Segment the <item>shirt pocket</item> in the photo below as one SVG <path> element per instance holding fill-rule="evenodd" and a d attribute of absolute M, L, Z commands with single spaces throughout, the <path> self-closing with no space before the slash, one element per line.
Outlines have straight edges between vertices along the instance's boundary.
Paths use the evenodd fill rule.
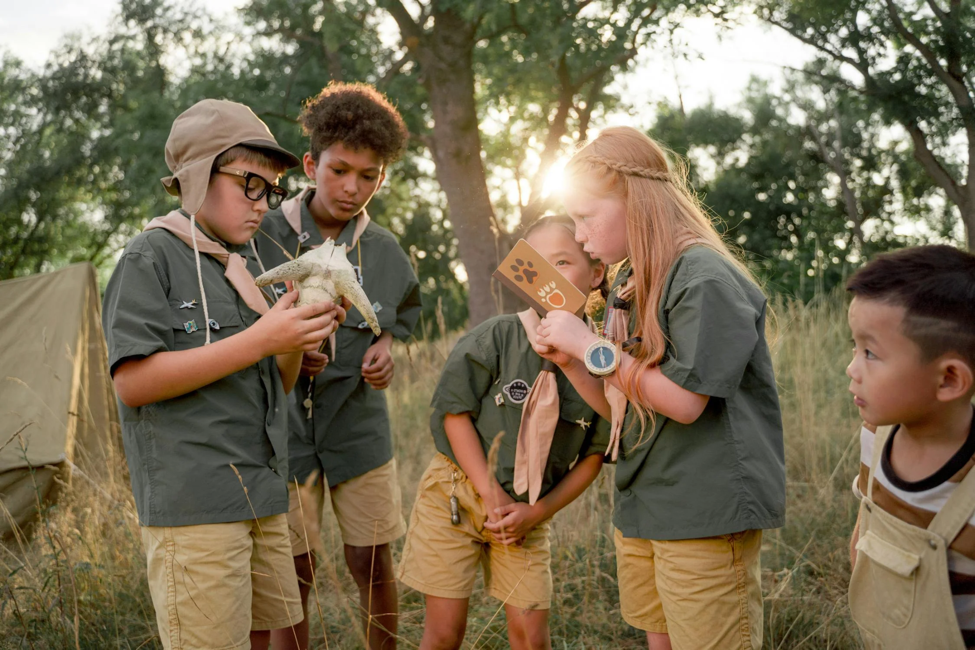
<path fill-rule="evenodd" d="M 174 304 L 171 309 L 175 343 L 175 350 L 180 350 L 196 348 L 204 345 L 206 340 L 206 326 L 205 313 L 201 305 L 193 309 L 181 309 Z M 210 321 L 210 338 L 212 343 L 224 339 L 243 330 L 244 326 L 243 320 L 235 303 L 223 300 L 208 300 L 207 309 Z"/>

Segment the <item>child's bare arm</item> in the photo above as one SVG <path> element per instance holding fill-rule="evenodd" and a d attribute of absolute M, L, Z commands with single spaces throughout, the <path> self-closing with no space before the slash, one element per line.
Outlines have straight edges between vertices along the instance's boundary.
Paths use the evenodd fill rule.
<path fill-rule="evenodd" d="M 461 469 L 467 476 L 485 503 L 489 519 L 495 522 L 498 518 L 493 509 L 514 500 L 503 490 L 494 475 L 489 473 L 487 461 L 477 431 L 474 426 L 469 413 L 455 414 L 447 413 L 444 420 L 444 427 L 453 452 Z"/>
<path fill-rule="evenodd" d="M 695 393 L 680 386 L 664 375 L 659 367 L 653 367 L 643 370 L 638 379 L 642 405 L 657 413 L 682 424 L 690 424 L 697 420 L 703 412 L 709 400 L 709 396 Z M 636 370 L 638 362 L 630 354 L 622 353 L 618 370 L 605 380 L 618 388 L 623 389 L 621 378 Z"/>
<path fill-rule="evenodd" d="M 521 502 L 512 503 L 499 508 L 500 522 L 486 522 L 485 527 L 492 531 L 499 534 L 503 531 L 502 543 L 509 545 L 518 542 L 540 523 L 551 517 L 582 494 L 585 490 L 596 478 L 603 464 L 603 456 L 599 454 L 587 456 L 578 462 L 551 491 L 533 505 Z"/>
<path fill-rule="evenodd" d="M 618 370 L 604 380 L 622 390 L 621 377 L 628 377 L 631 372 L 640 372 L 637 380 L 640 390 L 640 403 L 653 411 L 682 424 L 691 424 L 703 413 L 710 396 L 695 393 L 680 386 L 665 376 L 658 366 L 639 371 L 636 359 L 625 352 L 621 354 Z M 548 314 L 539 327 L 537 341 L 540 346 L 553 349 L 577 360 L 581 360 L 589 346 L 599 338 L 577 317 L 565 312 L 553 311 Z M 590 406 L 603 415 L 596 405 L 590 402 Z"/>
<path fill-rule="evenodd" d="M 256 363 L 264 357 L 296 351 L 315 349 L 337 327 L 335 307 L 328 302 L 289 309 L 298 296 L 293 292 L 284 296 L 250 328 L 211 345 L 187 350 L 158 352 L 147 357 L 126 361 L 116 369 L 113 379 L 118 397 L 129 407 L 136 407 L 177 397 L 196 390 Z"/>

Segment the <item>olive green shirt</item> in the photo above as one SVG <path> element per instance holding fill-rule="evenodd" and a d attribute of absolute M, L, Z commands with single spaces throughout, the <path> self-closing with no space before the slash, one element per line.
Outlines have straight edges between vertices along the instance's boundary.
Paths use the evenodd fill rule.
<path fill-rule="evenodd" d="M 287 410 L 286 397 L 274 356 L 270 357 L 185 395 L 135 408 L 119 403 L 123 442 L 140 523 L 146 526 L 176 526 L 233 522 L 288 512 L 287 473 Z M 126 360 L 146 357 L 158 352 L 187 350 L 204 346 L 206 335 L 204 312 L 193 250 L 174 235 L 160 228 L 139 234 L 126 247 L 106 287 L 102 314 L 112 374 Z M 215 258 L 201 253 L 200 264 L 211 324 L 212 344 L 243 331 L 260 317 L 244 303 L 224 275 L 225 267 Z M 244 249 L 224 244 L 228 251 L 242 253 Z M 199 228 L 196 236 L 206 239 L 207 235 Z M 231 465 L 241 474 L 239 480 Z"/>
<path fill-rule="evenodd" d="M 638 445 L 640 422 L 631 406 L 628 410 L 616 473 L 617 495 L 613 521 L 626 537 L 662 540 L 699 538 L 785 525 L 785 475 L 782 421 L 770 353 L 765 338 L 766 300 L 760 289 L 722 256 L 707 247 L 694 246 L 680 256 L 668 273 L 657 316 L 669 345 L 659 367 L 665 377 L 691 392 L 711 396 L 702 414 L 694 423 L 684 425 L 658 414 L 652 432 Z M 608 305 L 612 303 L 619 287 L 631 274 L 627 267 L 618 274 Z M 630 332 L 635 331 L 636 304 L 630 309 Z"/>
<path fill-rule="evenodd" d="M 496 436 L 503 432 L 497 461 L 496 476 L 502 488 L 517 501 L 528 502 L 528 492 L 517 495 L 513 486 L 516 448 L 523 408 L 530 388 L 541 370 L 543 360 L 533 351 L 518 315 L 497 316 L 479 325 L 459 340 L 446 362 L 432 401 L 431 429 L 437 450 L 457 462 L 444 428 L 445 414 L 470 413 L 486 456 Z M 544 496 L 561 481 L 578 459 L 589 455 L 605 453 L 610 437 L 610 426 L 580 397 L 564 374 L 557 370 L 560 415 L 544 474 L 540 495 Z"/>
<path fill-rule="evenodd" d="M 352 306 L 345 322 L 336 333 L 336 356 L 313 381 L 302 375 L 290 397 L 289 430 L 290 467 L 293 476 L 302 482 L 314 469 L 324 473 L 329 485 L 334 486 L 386 464 L 394 457 L 385 393 L 371 387 L 362 377 L 362 357 L 377 339 L 357 309 Z M 359 268 L 364 290 L 375 310 L 380 327 L 400 340 L 409 340 L 421 311 L 419 283 L 409 259 L 388 230 L 370 221 L 355 247 L 347 255 L 352 265 Z M 254 241 L 264 267 L 270 269 L 288 260 L 276 242 L 293 255 L 322 244 L 323 240 L 305 201 L 301 205 L 302 234 L 295 233 L 279 208 L 267 214 Z M 339 245 L 351 245 L 357 219 L 351 219 L 337 238 Z M 309 394 L 309 386 L 313 386 L 313 410 L 311 420 L 303 403 Z M 285 290 L 281 283 L 274 288 L 279 295 Z M 305 199 L 310 201 L 314 194 L 310 192 Z M 326 343 L 325 352 L 332 356 Z"/>

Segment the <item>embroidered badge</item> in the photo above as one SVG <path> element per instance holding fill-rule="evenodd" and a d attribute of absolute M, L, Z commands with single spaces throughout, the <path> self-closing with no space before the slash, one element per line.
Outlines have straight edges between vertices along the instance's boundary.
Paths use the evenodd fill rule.
<path fill-rule="evenodd" d="M 215 331 L 220 329 L 220 326 L 218 322 L 211 318 L 208 322 L 210 329 L 215 330 Z"/>
<path fill-rule="evenodd" d="M 182 324 L 185 330 L 187 334 L 192 333 L 198 331 L 198 327 L 195 320 L 190 320 Z"/>
<path fill-rule="evenodd" d="M 372 304 L 373 309 L 376 313 L 380 312 L 382 310 L 382 306 L 378 301 Z"/>
<path fill-rule="evenodd" d="M 182 303 L 179 307 L 179 309 L 195 309 L 197 306 L 197 302 L 195 299 L 190 301 L 182 301 Z"/>
<path fill-rule="evenodd" d="M 357 328 L 361 330 L 361 329 L 365 329 L 369 327 L 369 326 L 368 322 L 364 321 L 362 323 L 361 321 L 357 327 Z"/>
<path fill-rule="evenodd" d="M 358 282 L 362 287 L 363 283 L 363 278 L 360 266 L 356 265 L 353 265 L 353 269 L 355 273 Z"/>
<path fill-rule="evenodd" d="M 497 406 L 499 406 L 499 407 L 504 405 L 504 399 L 502 393 L 498 393 L 494 398 Z"/>
<path fill-rule="evenodd" d="M 303 243 L 310 239 L 310 234 L 306 231 L 298 235 L 297 239 L 299 243 Z"/>
<path fill-rule="evenodd" d="M 513 403 L 520 404 L 526 401 L 531 387 L 523 380 L 517 379 L 502 388 L 503 391 Z"/>

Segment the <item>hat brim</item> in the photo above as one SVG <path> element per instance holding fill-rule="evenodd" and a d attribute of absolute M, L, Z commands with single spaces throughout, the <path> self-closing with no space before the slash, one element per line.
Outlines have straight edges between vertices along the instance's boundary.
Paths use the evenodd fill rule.
<path fill-rule="evenodd" d="M 273 151 L 283 156 L 288 162 L 288 169 L 298 167 L 301 163 L 301 159 L 279 145 L 275 142 L 270 140 L 249 140 L 238 143 L 241 145 Z"/>

